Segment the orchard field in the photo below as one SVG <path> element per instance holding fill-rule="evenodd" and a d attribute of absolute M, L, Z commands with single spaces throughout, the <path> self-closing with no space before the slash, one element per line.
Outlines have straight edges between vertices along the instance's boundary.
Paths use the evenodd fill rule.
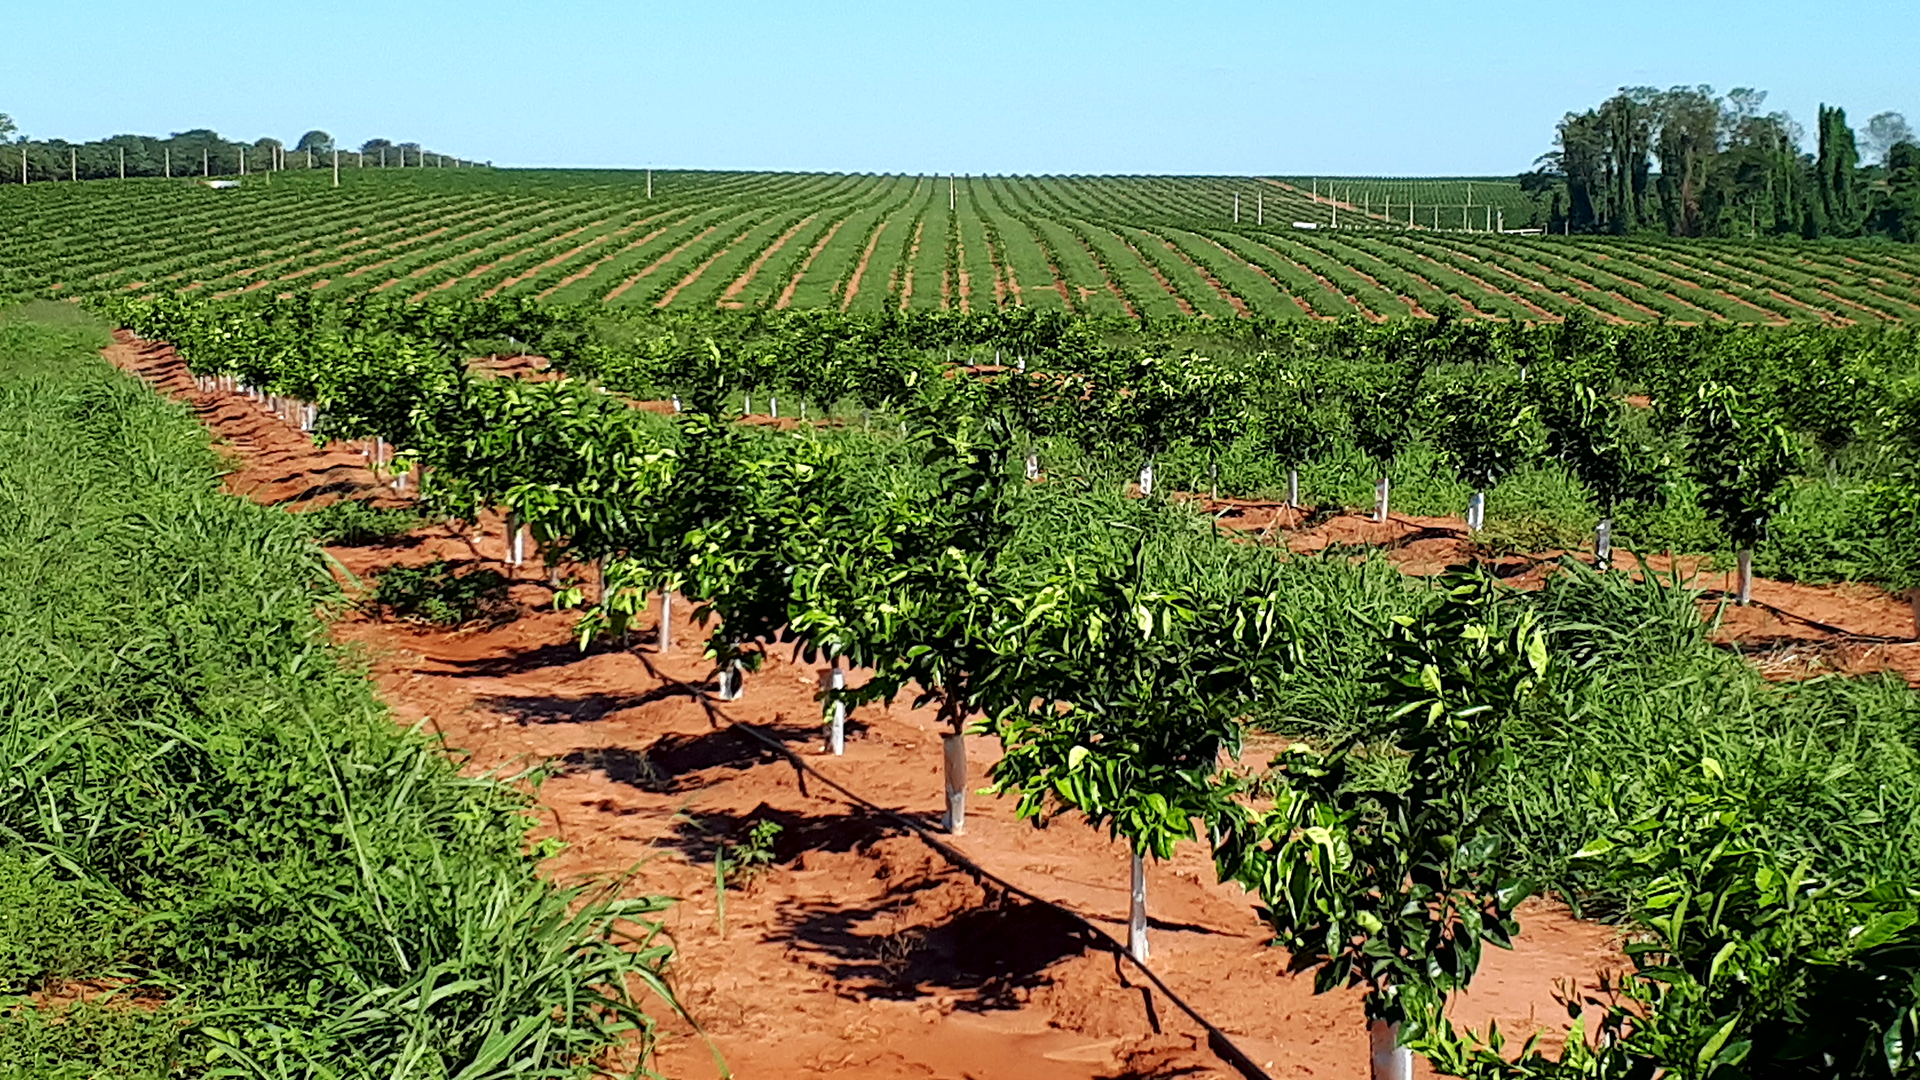
<path fill-rule="evenodd" d="M 104 181 L 0 188 L 0 298 L 33 300 L 0 312 L 0 599 L 9 607 L 0 852 L 0 1052 L 125 1077 L 662 1075 L 935 1076 L 1320 1076 L 1411 1076 L 1411 1054 L 1478 1080 L 1914 1076 L 1920 1052 L 1920 598 L 1920 260 L 1893 245 L 1596 239 L 1487 232 L 1523 207 L 1494 180 L 1375 181 L 1250 178 L 988 178 L 454 170 L 264 173 L 229 191 L 178 181 Z"/>
<path fill-rule="evenodd" d="M 1534 213 L 1513 180 L 1346 180 L 1198 177 L 961 177 L 690 172 L 506 172 L 472 168 L 348 169 L 335 189 L 327 169 L 256 174 L 222 192 L 179 180 L 92 181 L 0 186 L 0 265 L 14 289 L 83 294 L 371 293 L 409 299 L 508 296 L 674 310 L 829 308 L 865 313 L 1019 307 L 1134 320 L 1187 316 L 1382 320 L 1455 308 L 1469 316 L 1504 320 L 1847 325 L 1920 317 L 1920 256 L 1894 245 L 1522 235 L 1507 231 Z"/>

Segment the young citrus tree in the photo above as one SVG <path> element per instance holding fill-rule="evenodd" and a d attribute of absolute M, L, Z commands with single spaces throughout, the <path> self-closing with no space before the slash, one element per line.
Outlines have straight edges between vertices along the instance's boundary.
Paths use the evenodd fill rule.
<path fill-rule="evenodd" d="M 994 639 L 999 652 L 990 677 L 983 681 L 984 727 L 1001 740 L 1005 753 L 992 769 L 995 793 L 1017 792 L 1019 816 L 1040 821 L 1070 810 L 1128 843 L 1131 854 L 1130 952 L 1140 961 L 1148 958 L 1145 859 L 1170 859 L 1174 846 L 1229 811 L 1238 784 L 1224 768 L 1240 750 L 1244 715 L 1286 653 L 1276 596 L 1205 597 L 1184 588 L 1150 588 L 1142 584 L 1142 557 L 1137 551 L 1130 566 L 1098 571 L 1069 559 L 1058 576 L 1028 596 L 1010 601 Z"/>
<path fill-rule="evenodd" d="M 1527 401 L 1518 380 L 1505 373 L 1475 371 L 1468 377 L 1455 379 L 1427 396 L 1425 426 L 1434 444 L 1459 479 L 1473 488 L 1466 519 L 1470 531 L 1484 528 L 1485 494 L 1498 480 L 1534 458 L 1538 444 L 1535 408 Z"/>
<path fill-rule="evenodd" d="M 1506 946 L 1517 927 L 1512 912 L 1531 887 L 1507 873 L 1500 830 L 1481 793 L 1503 760 L 1501 734 L 1548 668 L 1545 641 L 1531 614 L 1501 604 L 1493 575 L 1478 566 L 1445 579 L 1446 600 L 1428 617 L 1395 616 L 1389 632 L 1371 728 L 1327 748 L 1295 744 L 1277 758 L 1262 785 L 1273 793 L 1270 810 L 1223 816 L 1216 857 L 1222 877 L 1239 881 L 1259 895 L 1277 940 L 1298 959 L 1318 961 L 1315 990 L 1364 985 L 1377 1076 L 1411 1077 L 1401 1024 L 1468 983 L 1479 964 L 1484 943 Z"/>
<path fill-rule="evenodd" d="M 1762 409 L 1752 394 L 1725 383 L 1708 381 L 1679 401 L 1668 404 L 1687 440 L 1687 466 L 1705 489 L 1700 499 L 1704 509 L 1726 532 L 1736 547 L 1738 567 L 1736 599 L 1743 606 L 1751 600 L 1753 546 L 1762 538 L 1767 521 L 1785 501 L 1792 480 L 1798 470 L 1800 454 L 1794 438 L 1776 418 Z"/>

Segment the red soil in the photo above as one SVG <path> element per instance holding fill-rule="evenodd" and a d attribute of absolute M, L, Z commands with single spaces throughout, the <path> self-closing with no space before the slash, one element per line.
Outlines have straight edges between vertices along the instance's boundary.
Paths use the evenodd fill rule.
<path fill-rule="evenodd" d="M 1168 251 L 1179 258 L 1210 285 L 1223 300 L 1227 301 L 1237 316 L 1246 317 L 1249 313 L 1249 309 L 1244 301 L 1225 286 L 1209 271 L 1196 262 L 1165 237 L 1159 238 Z"/>
<path fill-rule="evenodd" d="M 642 237 L 603 255 L 564 277 L 560 281 L 539 293 L 536 298 L 544 300 L 560 290 L 585 279 L 590 276 L 606 263 L 626 252 L 641 247 L 655 239 L 672 226 L 662 226 Z"/>
<path fill-rule="evenodd" d="M 875 227 L 844 289 L 840 305 L 843 311 L 847 311 L 857 294 L 873 253 L 886 229 L 887 221 L 883 219 Z"/>
<path fill-rule="evenodd" d="M 818 214 L 808 214 L 759 253 L 742 274 L 725 288 L 720 303 L 721 307 L 738 308 L 745 306 L 736 297 L 748 287 L 764 265 L 797 233 L 816 218 Z"/>
<path fill-rule="evenodd" d="M 609 302 L 619 297 L 643 279 L 668 263 L 687 248 L 704 239 L 718 229 L 719 224 L 708 227 L 696 235 L 666 253 L 631 277 L 623 281 L 602 297 L 603 301 Z"/>
<path fill-rule="evenodd" d="M 792 277 L 785 285 L 775 304 L 776 309 L 784 309 L 790 306 L 795 292 L 800 282 L 815 260 L 837 233 L 846 220 L 843 219 L 835 222 L 810 250 Z"/>
<path fill-rule="evenodd" d="M 1150 262 L 1126 236 L 1116 231 L 1115 235 L 1153 277 L 1177 306 L 1183 314 L 1190 316 L 1198 314 L 1189 302 L 1182 296 L 1154 263 Z"/>
<path fill-rule="evenodd" d="M 912 294 L 915 275 L 914 267 L 916 266 L 924 228 L 924 219 L 916 221 L 914 233 L 908 254 L 899 271 L 901 279 L 899 310 L 904 311 L 908 310 Z"/>
<path fill-rule="evenodd" d="M 710 267 L 752 232 L 753 226 L 749 227 L 733 239 L 719 246 L 710 256 L 664 293 L 654 306 L 658 309 L 668 306 L 680 292 L 696 283 Z"/>
<path fill-rule="evenodd" d="M 1127 903 L 1124 848 L 1069 819 L 1041 831 L 1015 819 L 1008 801 L 974 798 L 966 836 L 943 841 L 923 831 L 939 812 L 939 727 L 924 709 L 870 707 L 855 712 L 844 758 L 819 749 L 818 669 L 776 653 L 732 704 L 713 700 L 695 629 L 677 606 L 675 651 L 662 656 L 649 644 L 580 653 L 570 642 L 571 615 L 553 612 L 538 565 L 509 571 L 500 521 L 491 515 L 474 530 L 435 525 L 383 544 L 329 549 L 354 580 L 382 567 L 439 558 L 511 572 L 521 617 L 503 626 L 434 632 L 349 614 L 336 623 L 336 637 L 360 650 L 400 723 L 424 722 L 461 750 L 474 770 L 550 761 L 557 773 L 536 792 L 546 831 L 567 845 L 545 868 L 558 879 L 615 874 L 640 865 L 634 888 L 678 897 L 666 918 L 677 949 L 672 976 L 678 991 L 737 1076 L 881 1079 L 984 1077 L 1054 1078 L 1296 1076 L 1358 1079 L 1366 1074 L 1365 1034 L 1355 994 L 1312 995 L 1309 976 L 1290 973 L 1239 891 L 1219 885 L 1199 844 L 1150 869 L 1155 983 L 1116 955 Z M 193 407 L 234 459 L 228 489 L 273 504 L 365 494 L 394 501 L 351 447 L 319 447 L 242 396 L 198 393 L 172 350 L 121 336 L 108 357 Z M 1556 982 L 1586 985 L 1621 963 L 1609 928 L 1577 922 L 1549 903 L 1525 908 L 1517 950 L 1493 951 L 1457 1016 L 1476 1027 L 1495 1017 L 1510 1035 L 1557 1023 Z M 717 842 L 739 843 L 758 820 L 781 824 L 773 865 L 747 886 L 715 892 L 713 861 Z M 684 1024 L 670 1023 L 657 1068 L 675 1078 L 716 1075 L 707 1047 Z M 975 784 L 994 760 L 991 740 L 972 739 L 968 755 Z M 1224 1033 L 1219 1051 L 1173 994 Z M 1236 1073 L 1221 1056 L 1232 1046 L 1248 1058 Z"/>

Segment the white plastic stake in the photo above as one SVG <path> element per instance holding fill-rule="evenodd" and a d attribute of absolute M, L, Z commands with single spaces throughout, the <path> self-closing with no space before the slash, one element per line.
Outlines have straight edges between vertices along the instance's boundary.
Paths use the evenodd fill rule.
<path fill-rule="evenodd" d="M 743 695 L 744 685 L 744 671 L 737 660 L 730 662 L 721 672 L 719 678 L 719 696 L 721 700 L 730 702 L 737 700 Z"/>
<path fill-rule="evenodd" d="M 773 419 L 778 419 L 778 407 L 777 396 L 769 394 L 769 417 Z"/>
<path fill-rule="evenodd" d="M 1388 519 L 1390 504 L 1391 485 L 1389 477 L 1383 476 L 1376 485 L 1376 509 L 1374 519 L 1375 523 L 1385 523 Z"/>
<path fill-rule="evenodd" d="M 1400 1024 L 1376 1019 L 1369 1021 L 1369 1037 L 1372 1080 L 1413 1080 L 1413 1057 L 1411 1049 L 1399 1045 Z"/>
<path fill-rule="evenodd" d="M 676 414 L 680 413 L 682 409 L 681 401 L 677 394 L 671 397 L 672 411 Z"/>
<path fill-rule="evenodd" d="M 964 733 L 950 733 L 943 735 L 945 810 L 942 827 L 951 835 L 964 835 L 967 777 Z"/>
<path fill-rule="evenodd" d="M 1467 520 L 1469 530 L 1475 532 L 1479 531 L 1484 527 L 1485 491 L 1475 491 L 1470 497 Z"/>
<path fill-rule="evenodd" d="M 847 709 L 844 701 L 836 700 L 832 702 L 831 724 L 829 734 L 829 751 L 836 756 L 844 755 Z M 845 673 L 841 668 L 838 658 L 833 658 L 833 666 L 828 677 L 828 688 L 833 691 L 843 690 L 845 686 Z"/>
<path fill-rule="evenodd" d="M 662 590 L 660 598 L 660 615 L 657 630 L 657 650 L 662 656 L 670 652 L 672 644 L 672 590 Z"/>
<path fill-rule="evenodd" d="M 1610 518 L 1601 518 L 1596 526 L 1595 537 L 1595 564 L 1598 569 L 1607 570 L 1612 568 L 1611 540 L 1612 522 Z"/>
<path fill-rule="evenodd" d="M 1737 605 L 1746 607 L 1751 601 L 1753 577 L 1752 572 L 1752 562 L 1753 550 L 1749 548 L 1742 548 L 1737 553 Z"/>
<path fill-rule="evenodd" d="M 1299 483 L 1299 472 L 1297 466 L 1288 468 L 1288 486 L 1287 503 L 1288 507 L 1296 509 L 1300 508 Z"/>
<path fill-rule="evenodd" d="M 1144 855 L 1136 851 L 1131 854 L 1130 904 L 1128 930 L 1128 948 L 1131 955 L 1136 961 L 1145 964 L 1149 957 L 1147 914 L 1147 890 Z"/>
<path fill-rule="evenodd" d="M 507 562 L 509 566 L 520 567 L 525 561 L 525 527 L 517 511 L 510 511 L 507 516 L 506 527 L 508 539 L 508 549 Z"/>
<path fill-rule="evenodd" d="M 1153 490 L 1155 475 L 1154 463 L 1150 458 L 1139 472 L 1139 484 L 1142 496 L 1150 496 Z"/>
<path fill-rule="evenodd" d="M 1026 478 L 1030 481 L 1038 480 L 1040 473 L 1037 453 L 1030 452 L 1026 455 L 1025 468 Z"/>

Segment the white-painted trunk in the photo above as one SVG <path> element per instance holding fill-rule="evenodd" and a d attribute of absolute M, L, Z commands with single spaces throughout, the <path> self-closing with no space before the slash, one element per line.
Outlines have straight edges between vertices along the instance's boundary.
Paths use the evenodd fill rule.
<path fill-rule="evenodd" d="M 951 835 L 963 835 L 965 830 L 966 789 L 968 784 L 964 733 L 948 733 L 943 736 L 945 811 L 942 827 Z"/>
<path fill-rule="evenodd" d="M 1147 889 L 1144 856 L 1138 852 L 1132 852 L 1131 860 L 1130 903 L 1128 929 L 1128 949 L 1134 959 L 1143 964 L 1149 959 L 1147 913 Z"/>
<path fill-rule="evenodd" d="M 1300 503 L 1299 472 L 1297 467 L 1289 467 L 1288 474 L 1287 503 L 1289 508 L 1299 509 Z"/>
<path fill-rule="evenodd" d="M 1382 476 L 1376 486 L 1376 505 L 1374 519 L 1375 523 L 1384 523 L 1389 519 L 1391 487 L 1389 478 Z"/>
<path fill-rule="evenodd" d="M 1596 526 L 1595 535 L 1595 564 L 1599 570 L 1610 570 L 1613 564 L 1612 553 L 1612 522 L 1610 518 L 1601 518 Z"/>
<path fill-rule="evenodd" d="M 828 749 L 835 757 L 844 754 L 847 709 L 845 702 L 835 699 L 832 703 L 828 743 Z M 841 668 L 839 659 L 835 658 L 828 679 L 828 690 L 838 691 L 845 689 L 845 673 Z"/>
<path fill-rule="evenodd" d="M 660 613 L 657 631 L 657 651 L 662 655 L 669 654 L 672 644 L 672 594 L 670 590 L 662 590 L 660 597 Z"/>
<path fill-rule="evenodd" d="M 1752 571 L 1752 558 L 1753 552 L 1751 548 L 1742 548 L 1737 553 L 1737 592 L 1736 601 L 1739 606 L 1747 606 L 1751 601 L 1753 576 Z"/>
<path fill-rule="evenodd" d="M 1381 1020 L 1370 1020 L 1368 1029 L 1372 1080 L 1413 1080 L 1413 1057 L 1411 1049 L 1399 1045 L 1400 1024 Z"/>

